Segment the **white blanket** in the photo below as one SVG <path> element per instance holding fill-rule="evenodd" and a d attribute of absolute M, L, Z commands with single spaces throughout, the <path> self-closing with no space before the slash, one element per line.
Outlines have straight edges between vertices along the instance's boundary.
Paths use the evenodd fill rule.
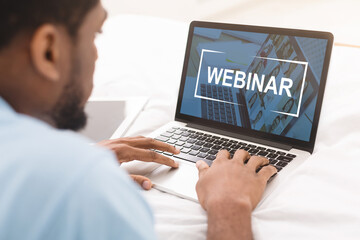
<path fill-rule="evenodd" d="M 290 176 L 253 214 L 253 230 L 255 239 L 360 239 L 360 78 L 357 74 L 357 62 L 360 57 L 360 49 L 341 47 L 334 47 L 315 148 L 313 155 Z M 129 135 L 145 135 L 167 122 L 173 121 L 182 68 L 188 29 L 188 24 L 147 17 L 125 15 L 110 19 L 104 27 L 104 35 L 98 39 L 99 59 L 95 76 L 95 88 L 93 96 L 113 98 L 119 97 L 149 96 L 151 99 L 144 112 L 142 112 L 130 130 Z M 154 210 L 158 235 L 160 239 L 205 239 L 207 226 L 206 214 L 199 204 L 154 190 L 144 193 Z"/>

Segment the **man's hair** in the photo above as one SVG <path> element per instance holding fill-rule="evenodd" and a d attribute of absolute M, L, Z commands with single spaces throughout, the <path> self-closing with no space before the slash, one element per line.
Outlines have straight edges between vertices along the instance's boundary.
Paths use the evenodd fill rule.
<path fill-rule="evenodd" d="M 76 38 L 78 30 L 88 12 L 98 4 L 99 0 L 0 0 L 0 51 L 3 47 L 7 46 L 16 35 L 22 32 L 31 34 L 40 26 L 47 23 L 61 25 L 65 27 L 71 37 Z"/>

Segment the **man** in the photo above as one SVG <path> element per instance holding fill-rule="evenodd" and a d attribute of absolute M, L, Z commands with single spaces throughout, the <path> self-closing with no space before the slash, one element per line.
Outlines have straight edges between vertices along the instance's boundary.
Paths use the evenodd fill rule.
<path fill-rule="evenodd" d="M 79 130 L 86 124 L 84 106 L 92 90 L 92 77 L 97 56 L 94 40 L 106 17 L 106 13 L 99 0 L 1 0 L 0 5 L 0 117 L 0 239 L 155 239 L 152 212 L 134 184 L 118 166 L 118 162 L 137 160 L 158 162 L 173 167 L 179 166 L 171 159 L 158 154 L 148 149 L 159 149 L 177 154 L 179 150 L 169 145 L 148 138 L 138 137 L 104 141 L 97 146 L 90 146 L 87 140 L 68 130 Z M 237 151 L 231 160 L 227 151 L 220 151 L 211 168 L 203 161 L 196 163 L 199 170 L 199 181 L 196 187 L 200 203 L 208 213 L 208 239 L 251 239 L 251 213 L 259 201 L 269 178 L 276 173 L 276 169 L 267 165 L 269 160 L 259 157 L 251 157 L 246 151 Z M 145 189 L 151 189 L 150 180 L 140 176 L 132 176 Z M 257 174 L 255 170 L 264 166 Z"/>

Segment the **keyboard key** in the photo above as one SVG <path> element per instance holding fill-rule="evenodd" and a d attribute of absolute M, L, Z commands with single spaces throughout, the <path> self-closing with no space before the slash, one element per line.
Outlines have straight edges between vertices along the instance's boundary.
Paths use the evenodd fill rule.
<path fill-rule="evenodd" d="M 271 165 L 275 165 L 278 161 L 273 159 L 271 159 L 270 162 Z"/>
<path fill-rule="evenodd" d="M 175 139 L 176 139 L 176 140 L 180 138 L 181 136 L 176 134 L 174 135 L 170 138 Z"/>
<path fill-rule="evenodd" d="M 267 151 L 271 153 L 275 153 L 277 151 L 272 149 L 267 149 Z"/>
<path fill-rule="evenodd" d="M 186 148 L 191 148 L 193 145 L 189 143 L 186 143 L 182 146 Z"/>
<path fill-rule="evenodd" d="M 182 137 L 178 140 L 185 141 L 189 140 L 188 139 L 188 137 Z"/>
<path fill-rule="evenodd" d="M 198 141 L 194 144 L 199 145 L 204 145 L 206 143 L 203 141 Z"/>
<path fill-rule="evenodd" d="M 257 146 L 256 145 L 248 144 L 247 147 L 252 148 L 256 148 Z"/>
<path fill-rule="evenodd" d="M 221 138 L 217 136 L 212 136 L 212 138 L 217 140 Z"/>
<path fill-rule="evenodd" d="M 276 153 L 280 155 L 286 155 L 286 153 L 281 151 L 277 151 Z"/>
<path fill-rule="evenodd" d="M 198 152 L 200 151 L 192 150 L 188 153 L 191 155 L 195 156 L 200 153 Z"/>
<path fill-rule="evenodd" d="M 182 146 L 186 143 L 182 141 L 178 141 L 174 144 L 178 146 Z"/>
<path fill-rule="evenodd" d="M 208 148 L 202 148 L 198 151 L 205 153 L 209 152 L 211 150 Z"/>
<path fill-rule="evenodd" d="M 190 148 L 194 150 L 199 150 L 201 147 L 202 146 L 195 145 Z"/>
<path fill-rule="evenodd" d="M 183 148 L 182 147 L 181 152 L 186 153 L 188 153 L 192 150 L 189 148 Z"/>
<path fill-rule="evenodd" d="M 288 162 L 292 161 L 294 159 L 284 156 L 280 156 L 276 159 L 278 160 Z"/>
<path fill-rule="evenodd" d="M 236 144 L 238 145 L 232 145 L 231 147 L 235 149 L 241 149 L 242 145 Z"/>
<path fill-rule="evenodd" d="M 174 133 L 175 131 L 175 129 L 170 129 L 165 132 Z"/>
<path fill-rule="evenodd" d="M 169 156 L 173 156 L 174 154 L 173 153 L 163 152 L 163 154 Z"/>
<path fill-rule="evenodd" d="M 233 140 L 228 141 L 234 144 L 237 144 L 238 142 L 234 140 Z"/>
<path fill-rule="evenodd" d="M 276 166 L 284 167 L 287 166 L 288 163 L 279 161 L 280 162 L 276 163 Z"/>
<path fill-rule="evenodd" d="M 172 127 L 172 128 L 177 130 L 178 129 L 180 128 L 178 127 Z"/>
<path fill-rule="evenodd" d="M 233 149 L 237 149 L 236 146 L 238 145 L 231 143 L 231 145 L 229 147 Z"/>
<path fill-rule="evenodd" d="M 181 135 L 183 132 L 179 130 L 176 130 L 174 133 L 174 134 Z"/>
<path fill-rule="evenodd" d="M 179 130 L 183 131 L 187 131 L 187 129 L 186 128 L 182 128 Z"/>
<path fill-rule="evenodd" d="M 190 134 L 191 133 L 185 132 L 184 131 L 181 135 L 185 137 L 188 137 Z"/>
<path fill-rule="evenodd" d="M 291 154 L 287 154 L 285 155 L 291 158 L 295 158 L 297 156 L 292 154 Z"/>
<path fill-rule="evenodd" d="M 269 153 L 265 151 L 261 151 L 257 153 L 257 155 L 261 156 L 265 156 Z"/>
<path fill-rule="evenodd" d="M 244 151 L 249 151 L 250 149 L 250 147 L 243 147 L 242 149 L 246 150 Z"/>
<path fill-rule="evenodd" d="M 159 141 L 166 142 L 170 139 L 169 138 L 161 136 L 157 136 L 159 137 L 154 138 Z"/>
<path fill-rule="evenodd" d="M 204 160 L 203 158 L 200 158 L 197 156 L 190 155 L 186 153 L 181 153 L 177 155 L 172 156 L 175 158 L 180 158 L 180 159 L 195 163 L 200 160 Z M 211 161 L 206 160 L 205 159 L 206 163 L 210 165 L 211 163 Z"/>
<path fill-rule="evenodd" d="M 161 136 L 168 137 L 168 138 L 172 136 L 173 134 L 174 133 L 165 132 L 161 134 Z"/>
<path fill-rule="evenodd" d="M 278 157 L 279 155 L 271 153 L 266 156 L 269 158 L 273 158 L 274 159 Z"/>
<path fill-rule="evenodd" d="M 194 130 L 188 130 L 188 132 L 192 133 L 196 133 L 195 132 Z"/>
<path fill-rule="evenodd" d="M 196 134 L 200 135 L 204 135 L 204 133 L 200 132 L 196 132 Z"/>
<path fill-rule="evenodd" d="M 219 152 L 217 150 L 213 150 L 213 149 L 209 151 L 208 154 L 215 155 Z"/>
<path fill-rule="evenodd" d="M 216 150 L 220 150 L 221 148 L 222 147 L 218 145 L 214 145 L 213 147 L 212 145 L 212 149 Z"/>
<path fill-rule="evenodd" d="M 259 152 L 259 150 L 255 149 L 251 149 L 247 151 L 251 154 L 255 154 Z"/>
<path fill-rule="evenodd" d="M 198 161 L 203 159 L 201 158 L 187 154 L 183 153 L 179 153 L 181 154 L 175 155 L 173 157 L 185 160 L 196 163 Z"/>
<path fill-rule="evenodd" d="M 234 145 L 232 143 L 228 142 L 224 143 L 221 145 L 225 147 L 231 147 L 229 146 Z"/>
<path fill-rule="evenodd" d="M 203 146 L 207 148 L 211 148 L 214 144 L 208 143 L 204 144 Z"/>
<path fill-rule="evenodd" d="M 211 137 L 211 135 L 209 134 L 204 134 L 205 137 Z"/>
<path fill-rule="evenodd" d="M 258 146 L 256 149 L 258 149 L 264 151 L 266 150 L 266 148 Z"/>
<path fill-rule="evenodd" d="M 210 156 L 206 157 L 207 160 L 211 160 L 212 161 L 216 159 L 217 158 L 213 155 L 208 155 Z"/>
<path fill-rule="evenodd" d="M 196 134 L 190 134 L 189 137 L 195 139 L 197 139 L 199 136 Z"/>
<path fill-rule="evenodd" d="M 208 138 L 204 136 L 200 136 L 201 137 L 197 137 L 199 138 L 197 139 L 202 141 Z"/>
<path fill-rule="evenodd" d="M 219 140 L 217 140 L 213 142 L 214 144 L 221 145 L 223 142 Z"/>
<path fill-rule="evenodd" d="M 202 158 L 206 158 L 207 156 L 207 154 L 205 153 L 199 153 L 197 156 L 197 157 Z"/>
<path fill-rule="evenodd" d="M 191 138 L 190 137 L 187 141 L 188 143 L 193 144 L 198 140 Z"/>
<path fill-rule="evenodd" d="M 228 141 L 228 139 L 226 138 L 222 138 L 219 140 L 224 141 Z"/>
<path fill-rule="evenodd" d="M 166 142 L 169 144 L 174 144 L 178 141 L 174 139 L 170 139 Z"/>

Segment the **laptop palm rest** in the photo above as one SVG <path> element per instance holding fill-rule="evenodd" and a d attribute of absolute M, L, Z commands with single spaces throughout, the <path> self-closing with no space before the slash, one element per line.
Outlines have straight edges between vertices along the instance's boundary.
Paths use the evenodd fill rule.
<path fill-rule="evenodd" d="M 152 172 L 145 176 L 150 178 L 155 185 L 154 188 L 169 193 L 176 195 L 180 197 L 194 201 L 198 201 L 195 187 L 198 180 L 198 171 L 195 165 L 196 164 L 179 161 L 179 169 L 173 169 L 169 167 L 165 166 L 161 166 L 156 169 Z"/>

